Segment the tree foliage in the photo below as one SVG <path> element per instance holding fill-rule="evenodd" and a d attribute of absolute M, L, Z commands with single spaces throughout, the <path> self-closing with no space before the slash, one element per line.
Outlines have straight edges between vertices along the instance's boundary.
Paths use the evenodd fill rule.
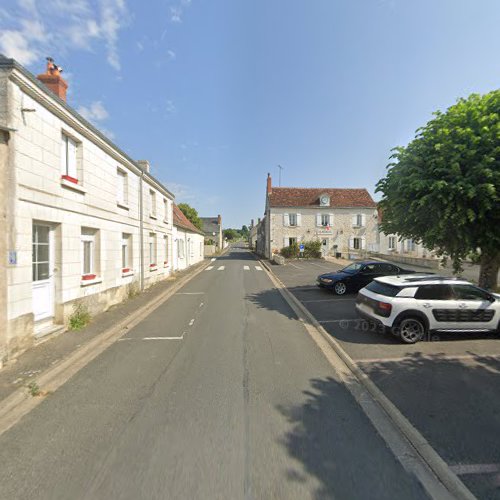
<path fill-rule="evenodd" d="M 229 228 L 223 231 L 223 235 L 228 241 L 232 241 L 237 240 L 241 238 L 241 236 L 238 230 Z"/>
<path fill-rule="evenodd" d="M 480 286 L 495 287 L 500 257 L 500 89 L 481 96 L 474 93 L 466 99 L 461 99 L 445 112 L 436 112 L 433 119 L 417 131 L 415 139 L 405 147 L 396 147 L 393 152 L 386 177 L 378 182 L 376 191 L 382 193 L 381 207 L 383 215 L 381 229 L 387 234 L 392 233 L 421 242 L 427 248 L 436 249 L 439 255 L 449 255 L 457 272 L 464 257 L 476 256 L 481 264 Z"/>
<path fill-rule="evenodd" d="M 189 204 L 185 203 L 179 203 L 178 207 L 188 219 L 192 222 L 194 226 L 201 230 L 202 230 L 202 222 L 198 214 L 197 210 L 190 206 Z"/>

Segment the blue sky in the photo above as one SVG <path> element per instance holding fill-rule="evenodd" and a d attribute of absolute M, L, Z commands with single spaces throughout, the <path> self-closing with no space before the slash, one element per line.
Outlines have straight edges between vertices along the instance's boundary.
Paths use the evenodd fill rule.
<path fill-rule="evenodd" d="M 188 202 L 204 216 L 222 214 L 225 227 L 240 227 L 263 214 L 266 176 L 269 171 L 278 185 L 278 163 L 284 167 L 281 185 L 301 187 L 366 187 L 373 194 L 376 181 L 384 175 L 391 147 L 406 144 L 436 109 L 443 109 L 472 92 L 484 93 L 500 86 L 500 1 L 494 0 L 150 0 L 3 0 L 0 6 L 0 52 L 17 59 L 36 75 L 45 69 L 45 56 L 50 55 L 63 67 L 70 86 L 68 101 L 133 157 L 151 161 L 153 173 L 177 194 L 177 202 Z"/>

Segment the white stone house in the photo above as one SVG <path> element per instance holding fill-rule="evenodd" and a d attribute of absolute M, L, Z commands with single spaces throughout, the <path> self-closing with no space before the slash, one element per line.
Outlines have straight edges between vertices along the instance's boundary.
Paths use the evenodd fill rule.
<path fill-rule="evenodd" d="M 173 212 L 174 223 L 173 241 L 174 245 L 173 252 L 173 267 L 175 271 L 185 269 L 203 260 L 204 258 L 204 243 L 205 237 L 204 233 L 194 226 L 178 207 L 174 203 Z"/>
<path fill-rule="evenodd" d="M 299 243 L 314 240 L 321 241 L 322 254 L 347 258 L 355 258 L 361 256 L 369 249 L 377 247 L 377 206 L 366 189 L 308 188 L 273 187 L 270 175 L 268 173 L 266 196 L 266 207 L 265 256 L 268 257 L 293 243 Z"/>
<path fill-rule="evenodd" d="M 49 61 L 46 73 L 36 78 L 14 60 L 0 56 L 0 249 L 2 257 L 0 264 L 0 362 L 28 348 L 41 336 L 64 329 L 78 304 L 83 304 L 94 314 L 104 310 L 126 298 L 130 291 L 142 289 L 168 276 L 172 270 L 173 206 L 174 195 L 150 174 L 148 162 L 134 161 L 65 102 L 65 95 L 67 86 L 53 62 Z"/>

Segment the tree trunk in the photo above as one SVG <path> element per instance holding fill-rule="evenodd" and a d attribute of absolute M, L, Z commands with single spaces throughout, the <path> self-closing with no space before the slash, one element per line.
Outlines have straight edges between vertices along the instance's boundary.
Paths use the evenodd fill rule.
<path fill-rule="evenodd" d="M 491 255 L 487 254 L 483 254 L 480 259 L 480 263 L 479 286 L 488 290 L 496 291 L 497 284 L 497 280 L 500 264 L 500 255 L 498 254 Z"/>

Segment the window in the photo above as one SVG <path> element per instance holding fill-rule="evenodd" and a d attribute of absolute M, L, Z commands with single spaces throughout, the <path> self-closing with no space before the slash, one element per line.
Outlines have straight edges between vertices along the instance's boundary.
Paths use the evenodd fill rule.
<path fill-rule="evenodd" d="M 177 241 L 177 250 L 178 258 L 183 259 L 185 255 L 184 240 L 179 238 Z"/>
<path fill-rule="evenodd" d="M 61 153 L 61 174 L 62 178 L 71 182 L 78 183 L 77 158 L 77 151 L 78 145 L 76 141 L 65 134 L 62 134 Z"/>
<path fill-rule="evenodd" d="M 415 243 L 413 239 L 407 239 L 406 242 L 406 248 L 408 252 L 415 251 Z"/>
<path fill-rule="evenodd" d="M 394 297 L 400 292 L 401 288 L 376 281 L 373 281 L 367 285 L 366 289 L 374 293 L 385 296 Z"/>
<path fill-rule="evenodd" d="M 297 226 L 297 214 L 289 214 L 289 225 L 292 226 Z"/>
<path fill-rule="evenodd" d="M 426 300 L 452 300 L 452 291 L 450 285 L 421 285 L 415 294 L 415 299 Z"/>
<path fill-rule="evenodd" d="M 324 228 L 325 227 L 330 225 L 330 218 L 329 214 L 322 214 L 321 217 L 321 224 Z"/>
<path fill-rule="evenodd" d="M 363 214 L 354 214 L 352 217 L 352 226 L 355 227 L 364 227 L 366 222 L 366 216 Z"/>
<path fill-rule="evenodd" d="M 169 256 L 168 258 L 169 253 L 169 249 L 168 236 L 166 235 L 164 235 L 164 264 L 165 266 L 168 264 Z"/>
<path fill-rule="evenodd" d="M 50 228 L 47 226 L 37 225 L 33 225 L 32 242 L 32 250 L 33 254 L 32 261 L 32 267 L 33 281 L 40 281 L 49 279 L 49 268 L 50 264 L 49 260 L 50 250 Z"/>
<path fill-rule="evenodd" d="M 97 272 L 97 259 L 96 240 L 97 230 L 89 228 L 82 228 L 81 235 L 82 257 L 82 276 L 96 277 Z"/>
<path fill-rule="evenodd" d="M 156 234 L 154 233 L 150 233 L 149 238 L 149 262 L 150 268 L 155 268 L 157 264 L 157 257 L 156 238 Z"/>
<path fill-rule="evenodd" d="M 128 178 L 127 173 L 122 170 L 118 168 L 117 171 L 117 203 L 123 206 L 128 204 Z"/>
<path fill-rule="evenodd" d="M 291 246 L 297 244 L 297 238 L 295 237 L 290 237 L 288 240 L 288 246 Z"/>
<path fill-rule="evenodd" d="M 389 236 L 388 241 L 388 249 L 391 250 L 395 250 L 396 248 L 396 237 L 394 236 Z"/>
<path fill-rule="evenodd" d="M 122 260 L 122 272 L 129 272 L 132 265 L 132 236 L 126 233 L 122 233 L 122 244 L 121 246 L 122 250 L 121 254 Z"/>
<path fill-rule="evenodd" d="M 361 249 L 361 238 L 353 238 L 352 241 L 352 248 L 357 250 Z"/>
<path fill-rule="evenodd" d="M 164 222 L 168 222 L 168 200 L 166 199 L 164 199 Z"/>
<path fill-rule="evenodd" d="M 156 193 L 152 190 L 149 191 L 150 207 L 150 217 L 156 218 Z"/>
<path fill-rule="evenodd" d="M 456 299 L 459 300 L 489 301 L 491 296 L 488 292 L 474 286 L 468 285 L 453 285 L 453 291 Z"/>

